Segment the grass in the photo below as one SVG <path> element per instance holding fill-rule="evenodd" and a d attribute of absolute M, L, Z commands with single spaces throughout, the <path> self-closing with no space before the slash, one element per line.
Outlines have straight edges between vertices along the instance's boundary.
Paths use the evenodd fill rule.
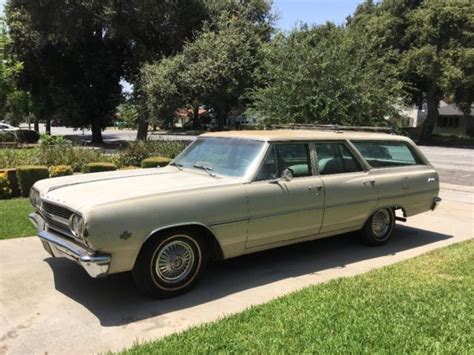
<path fill-rule="evenodd" d="M 135 346 L 123 353 L 128 354 L 167 353 L 214 353 L 218 352 L 286 353 L 314 352 L 321 353 L 442 353 L 462 354 L 471 353 L 474 345 L 474 241 L 469 241 L 429 253 L 425 255 L 355 277 L 339 279 L 311 287 L 213 323 L 190 329 L 182 333 L 168 337 L 162 340 Z"/>
<path fill-rule="evenodd" d="M 0 239 L 9 239 L 19 237 L 35 235 L 36 231 L 32 224 L 28 218 L 28 214 L 33 211 L 33 209 L 28 198 L 16 198 L 9 200 L 0 200 Z"/>

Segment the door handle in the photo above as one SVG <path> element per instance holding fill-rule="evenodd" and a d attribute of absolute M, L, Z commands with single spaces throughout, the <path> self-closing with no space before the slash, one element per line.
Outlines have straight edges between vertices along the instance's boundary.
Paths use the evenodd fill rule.
<path fill-rule="evenodd" d="M 370 186 L 368 185 L 373 186 L 374 186 L 376 182 L 376 180 L 368 180 L 370 181 L 366 181 L 362 184 L 364 184 L 364 186 Z"/>
<path fill-rule="evenodd" d="M 434 177 L 431 177 L 427 179 L 427 182 L 430 183 L 437 181 L 438 179 Z"/>
<path fill-rule="evenodd" d="M 318 185 L 314 186 L 307 186 L 307 189 L 311 191 L 316 191 L 316 194 L 319 195 L 319 194 L 322 189 L 322 185 Z"/>

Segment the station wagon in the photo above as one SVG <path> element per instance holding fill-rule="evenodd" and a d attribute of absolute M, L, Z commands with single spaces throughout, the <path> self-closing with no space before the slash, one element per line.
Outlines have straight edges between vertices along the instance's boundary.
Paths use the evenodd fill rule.
<path fill-rule="evenodd" d="M 137 287 L 145 293 L 158 298 L 171 297 L 185 292 L 195 285 L 209 259 L 226 259 L 263 250 L 359 230 L 362 242 L 371 246 L 383 245 L 391 238 L 396 221 L 434 209 L 440 201 L 438 173 L 409 138 L 390 134 L 342 131 L 256 130 L 208 133 L 200 136 L 166 167 L 161 168 L 87 174 L 42 180 L 35 184 L 30 195 L 35 212 L 30 215 L 45 249 L 52 257 L 66 257 L 80 264 L 93 278 L 131 270 Z"/>

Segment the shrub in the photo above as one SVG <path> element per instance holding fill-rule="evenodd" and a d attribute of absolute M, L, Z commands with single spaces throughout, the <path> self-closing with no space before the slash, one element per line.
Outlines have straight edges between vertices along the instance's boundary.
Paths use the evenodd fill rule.
<path fill-rule="evenodd" d="M 100 162 L 108 159 L 107 157 L 98 150 L 91 148 L 76 147 L 68 143 L 63 144 L 58 144 L 46 145 L 48 144 L 41 145 L 37 158 L 43 164 L 48 166 L 61 165 L 71 165 L 74 171 L 81 171 L 84 165 L 91 162 Z"/>
<path fill-rule="evenodd" d="M 51 166 L 49 169 L 49 177 L 51 178 L 56 177 L 73 175 L 73 170 L 71 166 L 69 165 L 59 165 L 55 166 Z"/>
<path fill-rule="evenodd" d="M 123 167 L 119 170 L 136 170 L 141 168 L 134 166 L 126 166 L 124 167 Z"/>
<path fill-rule="evenodd" d="M 16 138 L 15 134 L 14 134 L 10 132 L 0 132 L 0 143 L 11 143 L 16 142 Z"/>
<path fill-rule="evenodd" d="M 0 151 L 0 169 L 13 168 L 17 166 L 24 165 L 40 165 L 38 157 L 39 152 L 38 148 L 2 148 Z"/>
<path fill-rule="evenodd" d="M 46 134 L 42 134 L 41 137 L 40 144 L 42 147 L 47 146 L 52 146 L 57 145 L 61 146 L 68 145 L 68 146 L 73 144 L 62 136 L 53 136 Z"/>
<path fill-rule="evenodd" d="M 7 178 L 8 178 L 9 184 L 11 191 L 11 196 L 13 197 L 17 197 L 21 195 L 21 194 L 16 174 L 16 169 L 0 169 L 0 174 L 6 174 Z"/>
<path fill-rule="evenodd" d="M 94 163 L 89 163 L 84 165 L 83 170 L 84 173 L 90 173 L 99 172 L 112 171 L 117 170 L 117 166 L 116 165 L 112 163 L 102 162 L 92 162 Z"/>
<path fill-rule="evenodd" d="M 0 172 L 0 200 L 3 199 L 7 199 L 11 198 L 12 194 L 7 174 L 3 172 Z"/>
<path fill-rule="evenodd" d="M 30 190 L 34 183 L 40 180 L 45 179 L 49 177 L 49 172 L 47 167 L 43 166 L 20 166 L 16 168 L 16 172 L 22 196 L 28 198 Z"/>
<path fill-rule="evenodd" d="M 149 168 L 162 167 L 168 165 L 171 161 L 172 159 L 165 157 L 151 157 L 143 160 L 141 163 L 142 168 Z"/>
<path fill-rule="evenodd" d="M 163 140 L 159 141 L 148 141 L 130 142 L 125 149 L 118 153 L 114 158 L 118 166 L 140 166 L 142 161 L 147 158 L 153 156 L 159 156 L 173 158 L 179 154 L 191 141 L 186 140 L 180 141 L 166 141 Z"/>

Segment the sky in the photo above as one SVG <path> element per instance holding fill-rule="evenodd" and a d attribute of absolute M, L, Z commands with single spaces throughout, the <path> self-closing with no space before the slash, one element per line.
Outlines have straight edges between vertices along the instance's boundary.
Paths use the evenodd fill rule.
<path fill-rule="evenodd" d="M 279 17 L 276 27 L 282 30 L 290 30 L 302 23 L 306 23 L 310 25 L 315 24 L 323 24 L 329 21 L 335 22 L 337 24 L 343 24 L 347 16 L 354 12 L 358 4 L 362 3 L 364 0 L 274 0 L 274 10 Z"/>
<path fill-rule="evenodd" d="M 274 0 L 274 10 L 280 18 L 276 24 L 279 29 L 284 30 L 290 30 L 299 24 L 303 22 L 310 24 L 323 24 L 327 21 L 331 21 L 340 24 L 344 23 L 346 17 L 354 12 L 357 5 L 364 0 Z M 6 0 L 0 0 L 0 13 L 3 14 L 3 7 Z"/>

